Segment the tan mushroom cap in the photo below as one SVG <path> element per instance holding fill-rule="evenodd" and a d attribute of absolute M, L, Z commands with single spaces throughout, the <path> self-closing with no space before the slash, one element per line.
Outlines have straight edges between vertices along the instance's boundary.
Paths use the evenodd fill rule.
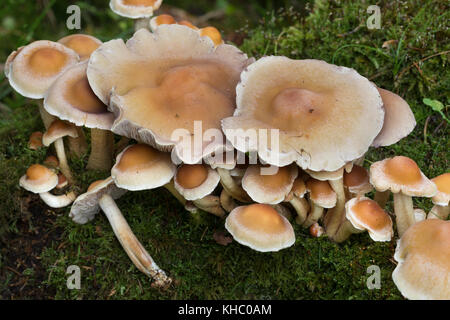
<path fill-rule="evenodd" d="M 181 20 L 183 21 L 176 22 L 180 25 L 183 25 L 189 27 L 189 28 L 197 30 L 198 28 L 189 21 L 185 20 Z M 214 41 L 211 37 L 210 38 Z"/>
<path fill-rule="evenodd" d="M 305 170 L 306 174 L 307 173 L 313 178 L 321 181 L 336 180 L 343 178 L 344 172 L 344 167 L 342 167 L 334 171 L 321 171 Z"/>
<path fill-rule="evenodd" d="M 112 178 L 108 177 L 107 179 L 95 181 L 88 188 L 87 192 L 81 195 L 73 202 L 69 216 L 75 222 L 80 224 L 84 224 L 92 220 L 95 216 L 100 210 L 99 202 L 103 195 L 108 194 L 114 199 L 121 197 L 127 191 L 116 186 Z"/>
<path fill-rule="evenodd" d="M 209 26 L 199 30 L 201 36 L 210 38 L 213 42 L 215 46 L 217 46 L 224 43 L 220 32 L 219 31 L 219 30 L 214 27 L 210 26 Z"/>
<path fill-rule="evenodd" d="M 29 191 L 35 193 L 42 193 L 47 192 L 53 189 L 57 186 L 58 182 L 58 177 L 56 173 L 52 170 L 42 165 L 38 164 L 33 164 L 27 169 L 26 174 L 21 177 L 19 181 L 20 186 Z"/>
<path fill-rule="evenodd" d="M 231 211 L 226 220 L 225 225 L 226 229 L 230 232 L 236 241 L 253 249 L 260 252 L 277 251 L 292 246 L 295 242 L 295 236 L 293 228 L 287 219 L 281 215 L 273 208 L 269 205 L 265 204 L 253 204 L 251 205 L 238 207 Z"/>
<path fill-rule="evenodd" d="M 152 31 L 155 31 L 157 27 L 161 26 L 159 25 L 173 24 L 177 24 L 177 22 L 174 17 L 168 14 L 162 14 L 152 18 L 150 21 L 150 27 Z"/>
<path fill-rule="evenodd" d="M 259 203 L 276 204 L 283 202 L 290 192 L 297 177 L 298 173 L 298 168 L 294 165 L 277 168 L 270 168 L 278 171 L 275 173 L 262 171 L 265 169 L 270 170 L 266 166 L 256 165 L 249 165 L 242 180 L 242 187 L 252 199 L 254 201 Z"/>
<path fill-rule="evenodd" d="M 432 202 L 435 204 L 442 206 L 448 206 L 450 199 L 450 173 L 445 173 L 443 174 L 438 176 L 430 180 L 437 186 L 438 193 L 434 196 L 433 195 Z"/>
<path fill-rule="evenodd" d="M 381 131 L 372 143 L 372 146 L 376 147 L 392 145 L 408 135 L 412 132 L 416 124 L 414 115 L 407 102 L 394 93 L 384 89 L 378 88 L 380 94 L 382 99 L 385 112 L 384 123 Z"/>
<path fill-rule="evenodd" d="M 344 186 L 348 188 L 351 193 L 360 194 L 364 194 L 370 192 L 373 188 L 370 182 L 369 172 L 365 168 L 358 165 L 353 165 L 352 171 L 348 172 L 344 172 Z"/>
<path fill-rule="evenodd" d="M 404 297 L 408 299 L 433 300 L 450 300 L 450 221 L 445 221 L 437 219 L 428 219 L 415 224 L 409 228 L 398 242 L 394 257 L 398 264 L 393 272 L 392 277 L 394 282 Z"/>
<path fill-rule="evenodd" d="M 56 80 L 45 95 L 44 104 L 44 108 L 51 114 L 63 120 L 67 120 L 79 126 L 84 126 L 90 128 L 96 128 L 106 130 L 110 130 L 114 119 L 113 113 L 109 112 L 106 105 L 94 94 L 89 84 L 86 73 L 88 62 L 86 61 L 71 67 Z"/>
<path fill-rule="evenodd" d="M 113 40 L 105 43 L 93 53 L 90 59 L 87 73 L 90 85 L 98 97 L 109 106 L 116 116 L 112 131 L 120 135 L 129 137 L 148 144 L 162 151 L 172 151 L 175 159 L 180 159 L 182 163 L 194 164 L 199 162 L 202 158 L 219 150 L 223 150 L 225 140 L 220 129 L 220 122 L 222 118 L 232 115 L 235 108 L 235 89 L 241 71 L 249 62 L 247 56 L 233 46 L 224 44 L 217 47 L 198 35 L 196 31 L 177 25 L 161 25 L 153 34 L 144 29 L 139 29 L 125 45 L 122 40 Z M 201 144 L 194 143 L 194 133 L 204 134 L 209 128 L 219 135 L 221 139 L 205 139 Z M 213 105 L 215 112 L 210 112 Z"/>
<path fill-rule="evenodd" d="M 357 198 L 354 198 L 348 201 L 345 206 L 346 212 L 346 217 L 356 229 L 368 231 L 370 237 L 375 241 L 390 241 L 393 235 L 393 224 L 389 215 L 374 201 L 365 197 L 361 197 Z"/>
<path fill-rule="evenodd" d="M 233 116 L 223 120 L 222 124 L 225 134 L 235 148 L 242 152 L 256 151 L 265 162 L 280 166 L 295 162 L 304 169 L 319 171 L 333 171 L 360 157 L 366 152 L 381 129 L 384 121 L 384 111 L 381 98 L 375 86 L 368 80 L 352 69 L 333 65 L 317 60 L 294 60 L 284 57 L 265 57 L 250 65 L 241 75 L 241 81 L 237 88 L 237 108 Z M 279 151 L 272 147 L 273 143 L 269 140 L 265 149 L 260 144 L 250 146 L 245 140 L 233 139 L 230 135 L 230 129 L 238 130 L 279 129 Z"/>
<path fill-rule="evenodd" d="M 92 36 L 84 34 L 74 34 L 61 38 L 58 42 L 75 51 L 79 56 L 81 61 L 88 60 L 92 52 L 96 50 L 103 42 Z"/>
<path fill-rule="evenodd" d="M 203 164 L 190 165 L 184 164 L 178 168 L 174 178 L 174 185 L 177 191 L 187 200 L 198 200 L 212 193 L 219 183 L 220 181 L 220 177 L 217 172 L 208 166 Z"/>
<path fill-rule="evenodd" d="M 144 144 L 137 144 L 126 147 L 117 157 L 116 162 L 111 171 L 111 175 L 118 187 L 129 190 L 144 190 L 157 188 L 167 184 L 174 176 L 176 168 L 171 161 L 170 154 L 164 153 Z"/>
<path fill-rule="evenodd" d="M 73 138 L 78 138 L 78 133 L 76 128 L 74 125 L 58 119 L 55 119 L 51 124 L 45 133 L 44 133 L 42 141 L 45 146 L 49 146 L 58 139 L 62 138 L 66 136 L 69 136 Z"/>
<path fill-rule="evenodd" d="M 48 167 L 55 168 L 59 166 L 59 161 L 57 157 L 53 155 L 49 155 L 44 161 L 43 164 Z"/>
<path fill-rule="evenodd" d="M 302 178 L 298 177 L 294 182 L 292 188 L 290 192 L 291 193 L 297 197 L 302 198 L 304 197 L 307 192 L 306 184 L 305 183 Z"/>
<path fill-rule="evenodd" d="M 39 99 L 43 98 L 45 93 L 60 74 L 79 61 L 79 57 L 77 53 L 61 44 L 55 42 L 44 40 L 39 40 L 19 49 L 11 54 L 6 65 L 5 73 L 9 80 L 11 86 L 22 95 L 29 98 Z"/>
<path fill-rule="evenodd" d="M 410 196 L 433 197 L 437 192 L 436 185 L 427 178 L 422 172 L 414 160 L 404 156 L 398 156 L 373 163 L 370 168 L 370 181 L 377 191 L 383 192 L 389 190 L 393 193 L 397 193 L 401 192 L 406 195 Z"/>
<path fill-rule="evenodd" d="M 134 19 L 144 18 L 148 18 L 153 16 L 154 11 L 158 9 L 162 5 L 162 0 L 110 0 L 110 7 L 113 12 L 121 16 Z"/>
<path fill-rule="evenodd" d="M 42 132 L 36 131 L 37 132 L 33 132 L 30 136 L 28 144 L 28 147 L 33 150 L 36 150 L 43 146 L 42 140 L 43 134 Z"/>
<path fill-rule="evenodd" d="M 327 181 L 322 181 L 312 178 L 306 182 L 306 187 L 309 192 L 309 197 L 313 202 L 321 207 L 326 208 L 332 208 L 336 205 L 337 197 L 336 193 L 333 190 L 330 185 Z"/>

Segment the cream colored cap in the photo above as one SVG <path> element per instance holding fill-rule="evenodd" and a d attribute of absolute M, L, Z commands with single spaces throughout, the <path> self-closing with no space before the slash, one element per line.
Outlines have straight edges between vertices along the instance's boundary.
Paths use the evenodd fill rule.
<path fill-rule="evenodd" d="M 78 133 L 76 127 L 72 124 L 63 121 L 56 118 L 50 125 L 46 132 L 43 134 L 42 140 L 43 144 L 47 147 L 57 140 L 66 136 L 69 136 L 73 138 L 78 138 Z"/>
<path fill-rule="evenodd" d="M 110 0 L 110 6 L 111 10 L 118 15 L 129 18 L 135 19 L 144 18 L 148 18 L 152 16 L 155 10 L 159 9 L 162 3 L 162 0 Z"/>
<path fill-rule="evenodd" d="M 22 176 L 19 181 L 20 186 L 29 191 L 35 193 L 44 193 L 49 191 L 53 189 L 57 186 L 58 182 L 58 177 L 56 173 L 52 170 L 42 165 L 38 164 L 34 164 L 28 168 L 25 175 Z"/>
<path fill-rule="evenodd" d="M 306 187 L 309 193 L 310 200 L 319 206 L 325 208 L 333 208 L 336 204 L 337 200 L 337 196 L 327 181 L 323 181 L 317 180 L 311 177 L 306 183 Z"/>

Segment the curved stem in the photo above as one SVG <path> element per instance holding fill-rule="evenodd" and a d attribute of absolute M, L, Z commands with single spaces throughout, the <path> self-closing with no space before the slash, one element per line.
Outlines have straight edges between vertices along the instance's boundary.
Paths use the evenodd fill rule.
<path fill-rule="evenodd" d="M 294 195 L 293 196 L 292 198 L 289 202 L 295 210 L 297 214 L 295 218 L 296 223 L 300 225 L 304 223 L 304 222 L 307 218 L 308 212 L 310 208 L 310 206 L 308 202 L 305 198 L 300 198 Z"/>
<path fill-rule="evenodd" d="M 138 269 L 155 281 L 154 285 L 158 287 L 166 287 L 173 281 L 158 266 L 136 237 L 132 231 L 112 197 L 108 194 L 106 194 L 100 199 L 99 204 L 108 219 L 113 230 L 118 240 L 129 257 Z"/>
<path fill-rule="evenodd" d="M 311 207 L 311 211 L 307 218 L 306 217 L 306 221 L 304 221 L 303 226 L 308 228 L 309 227 L 315 223 L 322 217 L 324 212 L 324 208 L 312 202 Z"/>
<path fill-rule="evenodd" d="M 194 205 L 198 207 L 200 209 L 204 211 L 215 215 L 221 218 L 225 216 L 225 212 L 221 206 L 220 205 L 220 201 L 219 197 L 211 195 L 208 195 L 201 199 L 195 200 L 193 200 Z"/>
<path fill-rule="evenodd" d="M 40 193 L 39 195 L 40 197 L 43 201 L 45 203 L 50 207 L 55 208 L 60 208 L 65 207 L 71 204 L 76 198 L 76 194 L 73 192 L 69 192 L 68 194 L 56 196 L 48 192 L 44 192 L 46 193 Z"/>
<path fill-rule="evenodd" d="M 377 191 L 375 192 L 374 201 L 376 201 L 382 209 L 384 209 L 389 199 L 390 195 L 390 190 L 387 190 L 383 192 Z"/>
<path fill-rule="evenodd" d="M 397 230 L 399 237 L 401 237 L 407 229 L 415 223 L 415 218 L 413 206 L 412 197 L 411 196 L 405 195 L 400 192 L 398 193 L 394 193 L 394 210 L 396 218 Z"/>
<path fill-rule="evenodd" d="M 45 109 L 43 105 L 43 99 L 39 99 L 37 103 L 38 103 L 39 110 L 42 121 L 46 130 L 48 129 L 51 124 L 55 119 L 55 117 L 48 113 Z"/>
<path fill-rule="evenodd" d="M 446 220 L 450 214 L 450 208 L 449 206 L 445 206 L 435 205 L 433 207 L 428 214 L 427 219 L 437 219 Z"/>
<path fill-rule="evenodd" d="M 176 189 L 174 186 L 174 185 L 173 178 L 170 182 L 163 186 L 184 206 L 185 206 L 187 201 L 186 200 Z"/>
<path fill-rule="evenodd" d="M 140 19 L 135 19 L 134 26 L 135 31 L 137 31 L 142 28 L 147 29 L 149 29 L 149 26 L 150 18 L 138 18 Z"/>
<path fill-rule="evenodd" d="M 331 239 L 334 236 L 341 224 L 345 218 L 345 194 L 343 182 L 343 178 L 336 180 L 332 180 L 328 181 L 330 185 L 335 192 L 337 196 L 336 206 L 328 211 L 325 218 L 325 225 L 326 233 Z"/>
<path fill-rule="evenodd" d="M 225 189 L 222 189 L 222 191 L 220 195 L 220 202 L 222 207 L 224 208 L 226 212 L 230 212 L 237 207 L 237 205 L 234 200 L 228 193 Z"/>
<path fill-rule="evenodd" d="M 250 198 L 242 187 L 237 184 L 233 179 L 228 170 L 220 168 L 217 168 L 217 171 L 220 176 L 220 181 L 224 189 L 235 199 L 241 202 L 246 203 L 251 202 Z"/>
<path fill-rule="evenodd" d="M 87 167 L 89 169 L 98 170 L 102 170 L 106 171 L 111 169 L 112 165 L 112 160 L 114 140 L 114 136 L 112 132 L 107 130 L 92 128 L 91 131 L 91 151 L 88 162 Z"/>
<path fill-rule="evenodd" d="M 55 148 L 56 152 L 59 162 L 59 167 L 61 171 L 64 175 L 68 181 L 69 183 L 73 183 L 74 180 L 69 166 L 67 160 L 65 152 L 63 138 L 58 138 L 54 143 Z"/>

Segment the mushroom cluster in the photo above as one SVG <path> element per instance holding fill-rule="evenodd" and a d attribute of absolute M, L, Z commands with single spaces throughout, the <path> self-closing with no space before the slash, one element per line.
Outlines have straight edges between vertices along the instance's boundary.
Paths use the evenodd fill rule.
<path fill-rule="evenodd" d="M 170 15 L 160 15 L 149 20 L 162 1 L 111 0 L 111 9 L 118 14 L 135 19 L 146 19 L 128 41 L 114 39 L 103 43 L 92 36 L 79 34 L 66 37 L 57 42 L 37 41 L 15 51 L 8 57 L 5 70 L 11 86 L 26 97 L 39 100 L 41 115 L 46 129 L 46 133 L 34 132 L 30 138 L 30 149 L 54 145 L 57 157 L 51 156 L 44 163 L 31 166 L 19 182 L 22 187 L 39 195 L 51 207 L 71 206 L 70 215 L 74 222 L 81 224 L 90 222 L 100 210 L 104 212 L 122 246 L 137 268 L 155 280 L 154 286 L 164 287 L 171 283 L 170 277 L 158 267 L 131 230 L 115 201 L 128 191 L 149 190 L 164 187 L 190 212 L 201 210 L 224 220 L 224 226 L 238 243 L 260 252 L 278 251 L 296 244 L 294 222 L 318 237 L 324 234 L 333 241 L 342 242 L 354 234 L 367 231 L 373 241 L 390 241 L 394 236 L 394 223 L 385 207 L 392 192 L 394 200 L 395 227 L 401 239 L 396 259 L 403 263 L 396 280 L 415 292 L 405 297 L 438 297 L 449 285 L 418 295 L 403 273 L 420 272 L 407 270 L 409 262 L 403 258 L 406 251 L 418 251 L 416 259 L 434 258 L 415 237 L 424 237 L 433 245 L 442 238 L 448 248 L 448 236 L 421 235 L 449 229 L 435 221 L 422 228 L 415 225 L 426 216 L 414 210 L 412 197 L 429 197 L 435 205 L 426 220 L 446 220 L 449 214 L 449 172 L 431 180 L 426 177 L 411 158 L 398 156 L 373 163 L 369 170 L 363 167 L 364 157 L 370 147 L 388 146 L 407 136 L 416 127 L 414 116 L 407 102 L 392 92 L 379 88 L 355 70 L 318 60 L 297 60 L 276 56 L 264 57 L 256 61 L 232 45 L 224 43 L 219 32 L 213 27 L 198 28 L 186 21 L 177 21 Z M 78 198 L 70 188 L 79 187 L 70 167 L 70 157 L 83 155 L 91 146 L 86 168 L 107 171 L 106 179 L 94 182 Z M 436 264 L 441 273 L 448 269 L 448 259 L 437 259 Z M 48 193 L 58 186 L 69 192 L 58 196 Z M 68 139 L 70 152 L 66 155 L 64 139 Z M 366 197 L 375 188 L 374 199 Z M 430 277 L 438 283 L 439 273 Z"/>

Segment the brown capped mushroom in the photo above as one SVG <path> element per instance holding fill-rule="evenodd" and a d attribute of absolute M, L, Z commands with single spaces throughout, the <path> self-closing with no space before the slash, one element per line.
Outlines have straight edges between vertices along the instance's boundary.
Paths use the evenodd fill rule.
<path fill-rule="evenodd" d="M 58 42 L 75 51 L 79 56 L 81 61 L 88 60 L 92 52 L 96 50 L 103 42 L 92 36 L 84 34 L 73 34 L 68 36 L 61 38 Z"/>
<path fill-rule="evenodd" d="M 161 6 L 163 0 L 110 0 L 110 7 L 113 12 L 120 16 L 128 18 L 135 19 L 135 30 L 142 28 L 147 28 L 149 23 L 149 18 L 153 16 L 154 12 Z"/>
<path fill-rule="evenodd" d="M 30 136 L 28 144 L 29 149 L 34 150 L 36 150 L 42 147 L 43 146 L 42 139 L 43 133 L 38 131 L 37 132 L 33 132 Z"/>
<path fill-rule="evenodd" d="M 309 227 L 316 222 L 322 217 L 324 212 L 324 208 L 332 208 L 336 206 L 337 198 L 336 194 L 327 181 L 322 181 L 312 178 L 310 178 L 306 183 L 306 187 L 309 193 L 309 195 L 311 210 L 307 218 L 302 226 Z"/>
<path fill-rule="evenodd" d="M 437 187 L 438 191 L 436 195 L 432 197 L 432 201 L 434 205 L 428 215 L 428 219 L 436 218 L 446 220 L 450 213 L 449 200 L 450 202 L 450 173 L 445 173 L 434 178 L 430 181 L 433 181 Z"/>

